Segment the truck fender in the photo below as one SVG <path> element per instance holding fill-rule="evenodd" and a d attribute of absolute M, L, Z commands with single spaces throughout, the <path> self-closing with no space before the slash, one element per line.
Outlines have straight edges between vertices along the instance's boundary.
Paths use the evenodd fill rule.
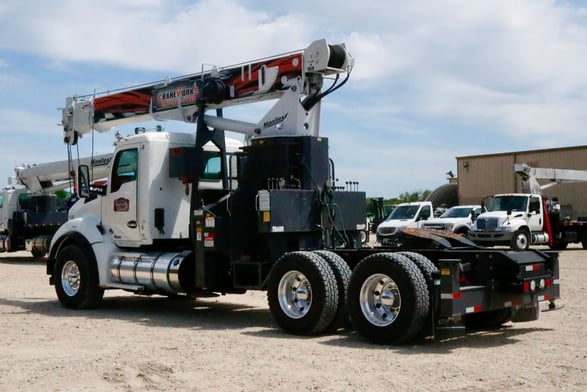
<path fill-rule="evenodd" d="M 100 222 L 94 217 L 86 217 L 88 216 L 69 220 L 59 227 L 59 228 L 53 236 L 50 247 L 49 257 L 54 257 L 58 249 L 63 243 L 64 239 L 73 236 L 77 234 L 84 238 L 88 246 L 98 242 L 102 242 L 104 239 L 101 228 Z"/>
<path fill-rule="evenodd" d="M 76 245 L 87 249 L 92 252 L 91 257 L 95 263 L 99 278 L 99 283 L 102 287 L 109 279 L 108 267 L 102 266 L 98 267 L 99 261 L 107 262 L 107 254 L 114 250 L 115 246 L 108 238 L 103 235 L 101 227 L 97 219 L 93 217 L 81 217 L 68 221 L 59 228 L 53 237 L 50 248 L 47 265 L 47 274 L 52 276 L 55 261 L 59 250 L 68 245 Z"/>

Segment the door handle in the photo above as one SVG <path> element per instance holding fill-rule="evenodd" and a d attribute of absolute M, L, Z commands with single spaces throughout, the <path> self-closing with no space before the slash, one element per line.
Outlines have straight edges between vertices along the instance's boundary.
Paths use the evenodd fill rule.
<path fill-rule="evenodd" d="M 128 227 L 132 229 L 137 228 L 137 222 L 133 220 L 134 221 L 131 221 L 127 222 L 127 227 Z"/>

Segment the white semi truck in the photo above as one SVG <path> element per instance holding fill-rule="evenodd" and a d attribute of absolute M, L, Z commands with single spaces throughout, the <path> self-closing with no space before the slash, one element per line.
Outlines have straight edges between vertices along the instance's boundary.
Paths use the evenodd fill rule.
<path fill-rule="evenodd" d="M 78 164 L 90 165 L 93 169 L 94 175 L 100 177 L 105 177 L 107 173 L 107 166 L 113 154 L 103 154 L 92 157 L 83 158 L 78 161 L 69 160 L 36 164 L 25 164 L 15 167 L 15 176 L 8 178 L 9 185 L 0 191 L 0 252 L 10 252 L 27 250 L 35 257 L 42 257 L 48 252 L 51 238 L 60 225 L 67 221 L 67 211 L 71 202 L 70 198 L 60 198 L 56 192 L 69 188 L 73 190 L 75 170 Z"/>
<path fill-rule="evenodd" d="M 328 154 L 328 140 L 319 134 L 320 101 L 347 81 L 354 61 L 344 45 L 329 45 L 326 40 L 317 40 L 301 51 L 114 92 L 67 99 L 63 114 L 64 140 L 72 145 L 93 128 L 103 132 L 118 124 L 149 119 L 194 122 L 196 134 L 146 133 L 123 138 L 116 146 L 106 186 L 92 191 L 87 168 L 81 165 L 78 177 L 81 198 L 70 210 L 69 219 L 53 236 L 46 269 L 60 302 L 68 308 L 90 308 L 99 305 L 105 289 L 121 289 L 139 294 L 193 297 L 256 290 L 267 290 L 269 308 L 277 324 L 287 332 L 306 335 L 330 332 L 344 326 L 349 315 L 359 333 L 379 343 L 404 344 L 424 336 L 435 336 L 444 330 L 462 330 L 467 320 L 478 320 L 489 326 L 510 320 L 525 321 L 537 319 L 539 302 L 559 297 L 558 257 L 536 252 L 512 254 L 468 246 L 458 239 L 434 235 L 410 235 L 403 248 L 362 248 L 360 233 L 366 229 L 366 199 L 364 191 L 336 189 L 333 163 Z M 223 108 L 272 98 L 277 102 L 257 124 L 224 117 Z M 224 131 L 246 133 L 246 145 L 231 153 Z"/>

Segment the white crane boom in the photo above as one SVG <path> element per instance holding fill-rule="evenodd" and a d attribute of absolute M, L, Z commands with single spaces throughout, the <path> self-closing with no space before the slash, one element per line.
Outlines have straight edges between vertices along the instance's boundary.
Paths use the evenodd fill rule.
<path fill-rule="evenodd" d="M 343 44 L 329 45 L 324 38 L 313 42 L 306 49 L 277 56 L 208 71 L 112 92 L 67 98 L 65 107 L 62 111 L 62 123 L 64 131 L 64 141 L 69 144 L 76 144 L 79 137 L 93 129 L 102 132 L 109 130 L 114 126 L 150 120 L 175 120 L 194 124 L 200 115 L 209 127 L 243 133 L 253 138 L 266 136 L 307 135 L 318 136 L 320 99 L 341 86 L 346 80 L 337 84 L 340 73 L 347 73 L 347 78 L 354 64 L 354 60 Z M 268 100 L 280 99 L 257 124 L 223 118 L 220 109 L 231 106 Z M 324 76 L 335 75 L 336 79 L 330 87 L 322 91 Z M 206 109 L 217 109 L 217 116 L 204 115 Z"/>
<path fill-rule="evenodd" d="M 576 182 L 587 182 L 587 170 L 564 169 L 548 168 L 535 168 L 523 163 L 521 164 L 515 164 L 514 168 L 515 172 L 521 176 L 523 181 L 523 192 L 528 193 L 541 194 L 541 191 L 561 183 Z M 539 184 L 537 179 L 548 180 L 551 182 L 544 184 Z"/>
<path fill-rule="evenodd" d="M 87 165 L 93 168 L 93 178 L 97 179 L 106 177 L 108 173 L 108 166 L 113 154 L 104 154 L 91 157 L 85 157 L 71 162 L 67 160 L 37 164 L 25 164 L 15 167 L 15 176 L 8 179 L 9 183 L 15 185 L 23 185 L 27 187 L 28 191 L 32 193 L 39 192 L 50 193 L 67 188 L 70 184 L 70 179 L 74 177 L 72 174 L 79 164 Z"/>

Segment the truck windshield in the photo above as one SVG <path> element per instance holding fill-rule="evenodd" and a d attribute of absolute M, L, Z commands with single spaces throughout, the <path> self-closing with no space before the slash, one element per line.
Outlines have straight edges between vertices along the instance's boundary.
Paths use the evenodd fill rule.
<path fill-rule="evenodd" d="M 418 211 L 420 205 L 408 205 L 404 206 L 398 206 L 394 209 L 386 220 L 403 219 L 413 219 Z"/>
<path fill-rule="evenodd" d="M 472 208 L 470 207 L 454 207 L 449 209 L 440 216 L 440 218 L 466 218 L 471 212 Z"/>
<path fill-rule="evenodd" d="M 527 207 L 528 197 L 522 196 L 506 195 L 508 196 L 497 196 L 491 199 L 487 208 L 488 211 L 509 211 L 507 210 L 516 211 L 526 211 Z"/>

